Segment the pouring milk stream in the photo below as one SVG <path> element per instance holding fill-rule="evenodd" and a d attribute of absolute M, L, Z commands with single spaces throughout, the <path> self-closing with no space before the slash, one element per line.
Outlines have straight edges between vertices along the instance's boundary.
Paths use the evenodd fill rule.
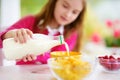
<path fill-rule="evenodd" d="M 6 59 L 10 60 L 21 59 L 22 57 L 28 55 L 26 54 L 31 54 L 38 55 L 42 54 L 47 51 L 48 51 L 53 47 L 57 46 L 58 45 L 65 44 L 65 47 L 68 46 L 66 43 L 65 41 L 64 43 L 64 39 L 62 35 L 58 36 L 49 36 L 41 34 L 33 34 L 33 38 L 29 39 L 26 43 L 22 44 L 18 43 L 20 42 L 15 42 L 13 38 L 9 38 L 4 40 L 3 43 L 3 51 Z M 68 50 L 69 52 L 68 48 L 69 47 L 66 48 L 68 53 Z"/>

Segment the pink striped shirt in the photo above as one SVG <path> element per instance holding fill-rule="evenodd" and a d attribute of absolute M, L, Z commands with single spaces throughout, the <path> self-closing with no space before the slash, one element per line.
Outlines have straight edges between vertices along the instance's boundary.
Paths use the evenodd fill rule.
<path fill-rule="evenodd" d="M 41 33 L 39 32 L 40 30 L 40 29 L 36 27 L 37 28 L 33 28 L 35 21 L 35 17 L 33 16 L 29 16 L 25 17 L 20 20 L 13 25 L 8 28 L 5 30 L 1 32 L 0 33 L 0 48 L 2 48 L 2 35 L 4 35 L 7 31 L 15 29 L 26 28 L 32 31 L 34 32 L 32 33 Z M 20 65 L 23 64 L 35 64 L 39 63 L 46 64 L 47 63 L 47 59 L 50 57 L 50 53 L 48 52 L 47 52 L 43 55 L 38 55 L 36 60 L 30 61 L 25 62 L 21 60 L 21 61 L 16 62 L 16 64 Z M 73 32 L 71 36 L 69 38 L 65 39 L 65 40 L 69 47 L 70 51 L 73 49 L 76 43 L 77 37 L 78 36 L 76 32 Z M 59 45 L 61 46 L 57 46 L 51 49 L 51 53 L 53 51 L 65 51 L 66 49 L 65 50 L 65 45 Z M 45 30 L 40 34 L 44 34 L 48 35 L 49 33 L 47 29 Z"/>

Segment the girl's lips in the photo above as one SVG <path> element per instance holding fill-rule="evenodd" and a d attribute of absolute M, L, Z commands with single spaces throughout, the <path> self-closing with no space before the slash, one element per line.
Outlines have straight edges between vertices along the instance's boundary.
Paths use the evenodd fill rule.
<path fill-rule="evenodd" d="M 61 16 L 61 19 L 64 21 L 68 21 L 65 17 Z"/>

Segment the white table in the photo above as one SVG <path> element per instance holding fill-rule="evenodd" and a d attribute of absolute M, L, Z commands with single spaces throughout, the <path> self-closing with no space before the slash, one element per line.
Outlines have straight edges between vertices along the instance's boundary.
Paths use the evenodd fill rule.
<path fill-rule="evenodd" d="M 51 74 L 47 65 L 21 65 L 19 66 L 0 66 L 0 80 L 52 80 L 53 76 Z"/>
<path fill-rule="evenodd" d="M 0 66 L 4 65 L 3 64 L 3 53 L 1 47 L 0 49 Z"/>
<path fill-rule="evenodd" d="M 113 72 L 115 73 L 105 71 L 102 67 L 98 64 L 95 69 L 95 71 L 91 74 L 93 75 L 89 75 L 91 76 L 84 80 L 120 80 L 120 71 L 118 72 Z"/>
<path fill-rule="evenodd" d="M 22 65 L 18 66 L 16 65 L 14 66 L 0 66 L 0 80 L 57 80 L 54 78 L 53 77 L 48 67 L 48 65 Z M 116 74 L 104 72 L 100 66 L 98 66 L 91 76 L 85 79 L 86 80 L 120 80 L 120 73 L 114 73 Z"/>
<path fill-rule="evenodd" d="M 4 66 L 0 66 L 0 80 L 56 80 L 52 75 L 47 64 L 45 65 L 18 65 Z M 91 74 L 89 78 L 88 76 L 85 80 L 120 80 L 120 72 L 118 73 L 108 73 L 104 71 L 103 70 L 99 65 L 98 65 L 94 71 L 92 75 Z M 0 50 L 0 58 L 1 56 L 0 61 L 0 65 L 2 65 L 2 59 L 3 57 L 1 49 Z"/>

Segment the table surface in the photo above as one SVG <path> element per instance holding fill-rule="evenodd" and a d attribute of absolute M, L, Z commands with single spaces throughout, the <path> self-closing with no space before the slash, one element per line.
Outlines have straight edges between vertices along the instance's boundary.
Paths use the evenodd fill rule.
<path fill-rule="evenodd" d="M 3 53 L 1 47 L 0 49 L 0 66 L 4 65 L 3 64 Z"/>
<path fill-rule="evenodd" d="M 0 80 L 56 80 L 52 75 L 49 68 L 47 64 L 45 65 L 23 65 L 7 66 L 0 66 Z M 120 80 L 120 73 L 110 73 L 103 71 L 103 70 L 99 65 L 90 76 L 85 79 L 86 80 Z"/>
<path fill-rule="evenodd" d="M 6 66 L 2 66 L 2 59 L 3 57 L 1 53 L 2 52 L 0 49 L 0 60 L 1 58 L 0 65 L 0 80 L 56 80 L 51 73 L 49 68 L 47 64 L 43 65 L 16 65 Z M 85 79 L 86 80 L 120 80 L 120 70 L 119 73 L 113 73 L 105 72 L 102 68 L 101 66 L 97 65 L 95 69 L 94 70 L 94 71 L 90 76 Z"/>
<path fill-rule="evenodd" d="M 51 74 L 49 69 L 47 65 L 22 65 L 18 66 L 17 65 L 13 66 L 0 66 L 0 80 L 54 80 L 52 75 Z"/>

